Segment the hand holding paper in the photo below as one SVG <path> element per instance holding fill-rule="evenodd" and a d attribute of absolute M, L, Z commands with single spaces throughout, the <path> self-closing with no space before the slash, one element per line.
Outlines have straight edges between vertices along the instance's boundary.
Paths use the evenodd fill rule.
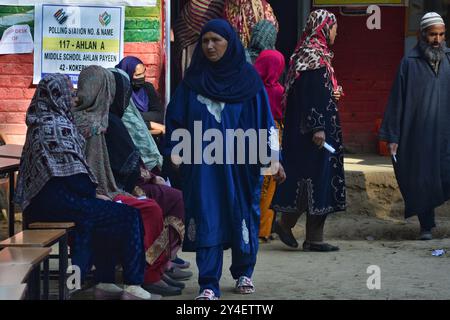
<path fill-rule="evenodd" d="M 388 148 L 392 157 L 394 162 L 397 163 L 397 158 L 398 144 L 394 143 L 389 143 L 388 146 Z"/>
<path fill-rule="evenodd" d="M 332 146 L 327 143 L 325 143 L 324 146 L 324 148 L 330 152 L 330 153 L 335 154 L 336 152 L 336 151 Z"/>

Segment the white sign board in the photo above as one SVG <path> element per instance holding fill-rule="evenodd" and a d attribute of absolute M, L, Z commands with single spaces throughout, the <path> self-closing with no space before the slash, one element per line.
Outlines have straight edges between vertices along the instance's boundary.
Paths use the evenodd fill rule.
<path fill-rule="evenodd" d="M 157 0 L 1 0 L 1 5 L 26 5 L 49 4 L 60 4 L 83 5 L 89 5 L 93 4 L 119 6 L 157 6 Z"/>
<path fill-rule="evenodd" d="M 31 34 L 29 25 L 13 25 L 4 31 L 3 35 L 0 41 L 0 54 L 10 54 L 29 53 L 33 52 L 34 43 Z"/>
<path fill-rule="evenodd" d="M 113 67 L 119 63 L 123 56 L 124 12 L 124 7 L 102 6 L 79 6 L 44 4 L 35 6 L 35 38 L 34 71 L 33 83 L 38 83 L 46 74 L 59 73 L 68 75 L 76 86 L 79 73 L 89 65 L 99 65 L 106 68 Z"/>

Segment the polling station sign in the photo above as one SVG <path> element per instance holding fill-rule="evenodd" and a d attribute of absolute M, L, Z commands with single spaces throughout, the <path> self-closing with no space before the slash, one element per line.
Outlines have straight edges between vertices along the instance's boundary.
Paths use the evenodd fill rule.
<path fill-rule="evenodd" d="M 43 4 L 35 6 L 35 36 L 34 71 L 33 83 L 38 83 L 46 74 L 59 73 L 68 75 L 76 86 L 80 71 L 90 65 L 99 65 L 106 68 L 113 67 L 119 63 L 123 56 L 124 12 L 124 7 L 118 6 L 96 6 Z"/>

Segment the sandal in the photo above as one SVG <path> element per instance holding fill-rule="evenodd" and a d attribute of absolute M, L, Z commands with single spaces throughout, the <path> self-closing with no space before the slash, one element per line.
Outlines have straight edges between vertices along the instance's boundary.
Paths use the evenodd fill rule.
<path fill-rule="evenodd" d="M 341 250 L 339 248 L 339 247 L 326 243 L 320 244 L 310 243 L 305 241 L 303 244 L 303 251 L 312 252 L 333 252 Z"/>
<path fill-rule="evenodd" d="M 267 244 L 271 242 L 272 241 L 268 238 L 270 237 L 259 237 L 259 243 L 262 244 Z"/>
<path fill-rule="evenodd" d="M 236 286 L 235 289 L 236 293 L 243 294 L 243 295 L 247 294 L 251 294 L 255 292 L 255 288 L 251 279 L 245 276 L 241 276 L 236 282 Z"/>
<path fill-rule="evenodd" d="M 195 300 L 218 300 L 218 298 L 213 291 L 209 289 L 205 289 L 200 295 L 195 298 Z"/>

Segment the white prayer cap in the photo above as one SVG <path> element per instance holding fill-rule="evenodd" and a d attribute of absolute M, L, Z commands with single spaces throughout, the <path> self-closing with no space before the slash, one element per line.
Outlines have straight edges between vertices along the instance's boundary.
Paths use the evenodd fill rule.
<path fill-rule="evenodd" d="M 437 25 L 445 25 L 445 23 L 443 19 L 438 13 L 434 12 L 430 12 L 426 14 L 425 14 L 422 19 L 421 22 L 421 31 L 423 31 L 432 26 Z"/>

